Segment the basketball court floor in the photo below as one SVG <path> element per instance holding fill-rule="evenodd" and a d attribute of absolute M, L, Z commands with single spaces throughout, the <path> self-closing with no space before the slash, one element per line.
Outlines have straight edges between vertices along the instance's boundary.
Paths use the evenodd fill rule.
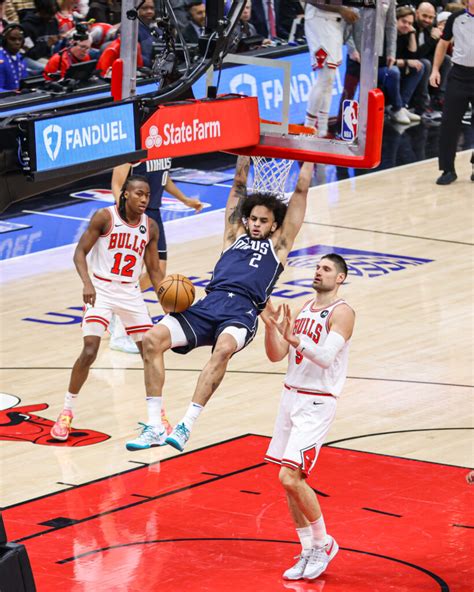
<path fill-rule="evenodd" d="M 271 435 L 286 363 L 272 364 L 265 358 L 262 327 L 251 345 L 232 359 L 225 379 L 199 419 L 184 454 L 167 447 L 132 453 L 124 445 L 146 413 L 141 357 L 110 350 L 105 340 L 78 402 L 72 437 L 66 444 L 50 441 L 49 430 L 61 407 L 71 368 L 81 346 L 82 286 L 71 262 L 74 245 L 93 211 L 108 204 L 105 186 L 83 197 L 72 197 L 67 206 L 40 212 L 25 201 L 7 234 L 1 235 L 2 377 L 0 408 L 1 509 L 9 540 L 23 543 L 27 547 L 38 591 L 237 591 L 317 590 L 327 592 L 435 592 L 469 592 L 473 590 L 474 486 L 468 486 L 464 477 L 474 465 L 473 442 L 472 197 L 470 151 L 457 155 L 458 182 L 445 188 L 434 185 L 438 162 L 431 160 L 318 186 L 311 190 L 304 224 L 274 294 L 275 301 L 295 307 L 310 297 L 314 266 L 321 254 L 333 250 L 347 258 L 351 271 L 342 294 L 357 312 L 348 378 L 336 418 L 310 483 L 319 494 L 328 530 L 340 544 L 340 552 L 317 582 L 285 582 L 280 576 L 300 550 L 274 466 L 262 462 Z M 200 297 L 221 250 L 223 211 L 229 180 L 199 193 L 208 206 L 199 215 L 189 214 L 166 223 L 169 246 L 169 273 L 179 272 L 193 279 Z M 184 356 L 168 353 L 164 399 L 170 420 L 174 423 L 183 415 L 209 351 L 208 347 Z M 152 291 L 145 294 L 154 318 L 162 313 Z"/>

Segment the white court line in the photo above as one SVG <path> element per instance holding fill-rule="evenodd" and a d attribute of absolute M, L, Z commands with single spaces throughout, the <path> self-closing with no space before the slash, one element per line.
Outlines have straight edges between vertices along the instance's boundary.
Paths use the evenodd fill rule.
<path fill-rule="evenodd" d="M 89 218 L 84 218 L 65 215 L 48 213 L 29 210 L 22 210 L 22 213 L 38 215 L 50 217 L 62 218 L 66 219 L 82 221 L 88 221 L 91 219 Z"/>

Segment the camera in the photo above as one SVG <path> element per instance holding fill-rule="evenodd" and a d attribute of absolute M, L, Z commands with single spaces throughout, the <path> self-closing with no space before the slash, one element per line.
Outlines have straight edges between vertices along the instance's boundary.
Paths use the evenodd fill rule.
<path fill-rule="evenodd" d="M 76 23 L 75 30 L 75 31 L 72 36 L 73 41 L 83 41 L 89 38 L 89 35 L 88 24 L 83 22 Z"/>

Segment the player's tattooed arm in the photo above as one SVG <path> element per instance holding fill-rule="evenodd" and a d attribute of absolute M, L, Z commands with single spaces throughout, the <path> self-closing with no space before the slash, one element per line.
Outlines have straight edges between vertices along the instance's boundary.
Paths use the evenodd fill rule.
<path fill-rule="evenodd" d="M 237 161 L 233 184 L 226 204 L 225 221 L 226 225 L 224 237 L 224 241 L 225 245 L 233 241 L 242 225 L 241 212 L 242 203 L 247 197 L 247 180 L 250 164 L 250 157 L 239 156 Z"/>

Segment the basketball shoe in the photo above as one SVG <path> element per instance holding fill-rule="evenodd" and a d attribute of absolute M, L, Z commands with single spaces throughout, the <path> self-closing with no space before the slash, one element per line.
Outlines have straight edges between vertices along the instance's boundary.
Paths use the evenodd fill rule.
<path fill-rule="evenodd" d="M 182 452 L 190 436 L 190 431 L 182 422 L 177 424 L 169 436 L 166 438 L 165 443 L 169 445 Z"/>
<path fill-rule="evenodd" d="M 156 427 L 140 422 L 139 425 L 142 426 L 140 435 L 135 439 L 126 443 L 126 448 L 131 451 L 147 449 L 158 446 L 164 445 L 167 434 L 163 426 Z"/>
<path fill-rule="evenodd" d="M 298 560 L 295 565 L 288 569 L 283 573 L 283 579 L 288 580 L 299 580 L 303 578 L 303 575 L 310 556 L 312 552 L 312 549 L 306 551 L 302 551 L 302 553 L 296 557 Z"/>
<path fill-rule="evenodd" d="M 329 563 L 334 557 L 339 550 L 339 546 L 333 537 L 329 536 L 329 542 L 323 547 L 317 548 L 313 548 L 304 570 L 303 577 L 306 580 L 313 580 L 320 576 L 326 569 Z"/>
<path fill-rule="evenodd" d="M 67 409 L 63 409 L 50 431 L 51 436 L 55 439 L 61 441 L 65 441 L 68 439 L 71 428 L 72 421 L 73 415 L 72 411 Z"/>

